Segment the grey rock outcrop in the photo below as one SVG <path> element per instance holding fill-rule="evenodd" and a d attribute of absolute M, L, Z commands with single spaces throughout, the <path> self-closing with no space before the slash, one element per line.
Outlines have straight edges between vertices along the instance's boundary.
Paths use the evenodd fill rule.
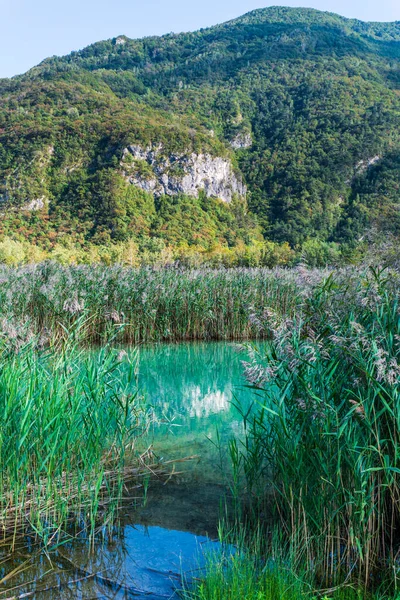
<path fill-rule="evenodd" d="M 31 211 L 42 210 L 45 206 L 47 202 L 46 198 L 43 195 L 42 197 L 35 199 L 30 200 L 28 203 L 23 206 L 22 205 L 22 210 Z"/>
<path fill-rule="evenodd" d="M 246 149 L 251 147 L 253 143 L 252 138 L 250 133 L 245 133 L 241 132 L 243 133 L 238 133 L 230 142 L 231 147 L 236 150 L 239 149 Z"/>
<path fill-rule="evenodd" d="M 161 145 L 144 148 L 137 145 L 132 145 L 124 149 L 121 165 L 123 169 L 123 174 L 130 183 L 157 196 L 184 194 L 191 196 L 197 196 L 202 189 L 208 197 L 219 198 L 226 202 L 230 202 L 234 195 L 245 196 L 246 188 L 239 176 L 235 174 L 230 160 L 222 157 L 214 157 L 209 154 L 173 154 L 165 156 Z"/>
<path fill-rule="evenodd" d="M 379 161 L 381 159 L 381 155 L 376 155 L 366 160 L 362 160 L 357 164 L 355 168 L 356 174 L 360 174 L 364 172 Z"/>
<path fill-rule="evenodd" d="M 350 186 L 357 176 L 359 176 L 368 171 L 369 169 L 380 161 L 382 157 L 380 155 L 376 155 L 368 159 L 359 161 L 354 167 L 354 172 L 352 178 L 346 180 L 345 183 Z"/>

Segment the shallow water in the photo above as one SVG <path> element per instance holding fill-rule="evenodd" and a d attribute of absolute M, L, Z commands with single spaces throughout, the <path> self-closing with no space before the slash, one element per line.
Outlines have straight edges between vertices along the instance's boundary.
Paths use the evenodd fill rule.
<path fill-rule="evenodd" d="M 156 526 L 126 525 L 122 537 L 118 537 L 115 542 L 96 547 L 94 553 L 88 553 L 87 544 L 75 542 L 50 555 L 33 553 L 27 557 L 22 550 L 20 556 L 3 565 L 3 574 L 7 568 L 25 565 L 25 570 L 12 578 L 12 584 L 4 594 L 7 598 L 64 599 L 87 599 L 92 598 L 111 599 L 144 598 L 150 599 L 174 597 L 176 588 L 181 586 L 181 575 L 185 572 L 188 583 L 192 577 L 199 576 L 207 554 L 219 548 L 219 543 L 204 536 L 197 536 L 190 533 L 165 529 Z"/>
<path fill-rule="evenodd" d="M 128 507 L 124 510 L 122 532 L 111 542 L 99 544 L 90 552 L 86 542 L 73 541 L 50 555 L 24 547 L 12 556 L 3 555 L 0 561 L 0 580 L 8 574 L 8 579 L 0 588 L 0 598 L 70 599 L 172 598 L 175 589 L 180 587 L 182 573 L 189 579 L 198 574 L 208 552 L 220 548 L 216 540 L 218 519 L 229 503 L 226 486 L 228 474 L 227 443 L 232 436 L 240 435 L 242 426 L 240 416 L 234 405 L 238 400 L 244 407 L 254 400 L 251 391 L 245 387 L 241 363 L 246 357 L 235 345 L 222 343 L 196 344 L 162 345 L 142 347 L 139 352 L 138 374 L 140 387 L 159 418 L 144 444 L 153 443 L 157 454 L 167 460 L 195 455 L 199 458 L 179 466 L 182 472 L 165 485 L 160 482 L 150 486 L 144 508 Z M 13 570 L 22 566 L 24 570 L 13 575 Z"/>
<path fill-rule="evenodd" d="M 246 359 L 246 353 L 241 351 L 238 345 L 230 343 L 210 342 L 191 344 L 159 345 L 142 347 L 139 352 L 139 386 L 146 396 L 148 402 L 154 407 L 159 423 L 153 427 L 151 438 L 156 453 L 167 460 L 194 455 L 199 455 L 199 461 L 194 461 L 185 466 L 186 478 L 190 476 L 204 482 L 221 483 L 226 479 L 227 457 L 226 449 L 229 439 L 240 434 L 242 430 L 242 421 L 235 405 L 239 402 L 245 408 L 254 400 L 253 394 L 246 386 L 241 361 Z"/>

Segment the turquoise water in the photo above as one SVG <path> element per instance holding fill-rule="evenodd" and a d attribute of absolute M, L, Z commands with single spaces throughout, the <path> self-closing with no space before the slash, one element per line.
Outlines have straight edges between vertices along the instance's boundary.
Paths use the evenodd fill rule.
<path fill-rule="evenodd" d="M 239 403 L 246 408 L 254 399 L 253 392 L 247 388 L 243 373 L 242 361 L 246 359 L 246 353 L 238 345 L 230 343 L 212 342 L 211 343 L 160 345 L 142 347 L 139 351 L 139 387 L 146 397 L 146 401 L 154 407 L 158 422 L 153 428 L 147 442 L 152 443 L 157 454 L 167 460 L 194 455 L 198 455 L 200 459 L 183 467 L 189 475 L 204 483 L 213 482 L 223 482 L 226 478 L 228 440 L 235 436 L 239 436 L 242 430 L 242 421 L 235 405 Z"/>
<path fill-rule="evenodd" d="M 178 466 L 182 473 L 172 478 L 165 486 L 163 482 L 150 485 L 145 506 L 141 508 L 133 506 L 124 510 L 121 535 L 106 544 L 97 544 L 90 553 L 86 542 L 75 541 L 48 555 L 24 546 L 11 556 L 3 555 L 0 564 L 0 579 L 9 574 L 6 584 L 0 587 L 0 598 L 83 599 L 173 598 L 175 589 L 180 587 L 182 573 L 189 579 L 200 572 L 206 552 L 219 547 L 216 540 L 218 520 L 225 506 L 229 468 L 227 454 L 228 440 L 242 434 L 242 420 L 234 405 L 238 402 L 247 408 L 254 398 L 243 377 L 241 361 L 246 359 L 246 353 L 238 351 L 237 345 L 222 343 L 202 343 L 198 344 L 156 345 L 139 348 L 138 357 L 138 380 L 141 391 L 156 415 L 156 420 L 146 440 L 142 441 L 143 447 L 152 444 L 157 455 L 167 460 L 197 455 L 196 459 Z M 13 574 L 13 570 L 23 565 L 24 571 Z"/>

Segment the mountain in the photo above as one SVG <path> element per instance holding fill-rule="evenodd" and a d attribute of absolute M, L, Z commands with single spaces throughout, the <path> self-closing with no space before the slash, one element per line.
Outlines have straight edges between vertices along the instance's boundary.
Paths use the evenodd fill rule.
<path fill-rule="evenodd" d="M 97 43 L 65 57 L 51 57 L 24 75 L 0 82 L 0 193 L 2 216 L 0 233 L 26 239 L 48 246 L 68 237 L 82 244 L 105 244 L 133 239 L 141 245 L 163 243 L 208 248 L 216 243 L 226 247 L 251 243 L 261 237 L 298 248 L 309 239 L 355 245 L 369 229 L 399 235 L 400 129 L 400 23 L 367 23 L 313 10 L 276 7 L 257 10 L 229 22 L 195 32 L 132 40 L 124 36 Z"/>

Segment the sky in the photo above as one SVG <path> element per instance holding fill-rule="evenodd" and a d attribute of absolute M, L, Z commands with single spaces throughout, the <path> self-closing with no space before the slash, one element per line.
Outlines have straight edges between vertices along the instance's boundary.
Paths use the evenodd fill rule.
<path fill-rule="evenodd" d="M 220 23 L 255 9 L 274 5 L 291 6 L 304 6 L 337 13 L 349 17 L 372 21 L 400 21 L 400 0 L 287 0 L 283 2 L 276 0 L 272 2 L 255 0 L 53 0 L 0 0 L 1 27 L 0 42 L 0 77 L 8 77 L 25 72 L 49 56 L 66 54 L 100 40 L 112 38 L 122 34 L 135 38 L 172 32 L 190 31 Z"/>

